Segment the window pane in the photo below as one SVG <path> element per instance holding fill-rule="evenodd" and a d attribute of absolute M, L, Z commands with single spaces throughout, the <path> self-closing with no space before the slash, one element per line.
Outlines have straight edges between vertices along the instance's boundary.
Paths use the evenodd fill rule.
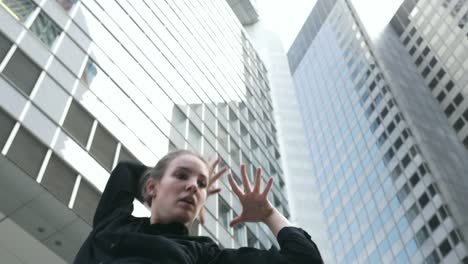
<path fill-rule="evenodd" d="M 89 136 L 94 120 L 92 116 L 80 105 L 76 102 L 72 101 L 68 112 L 63 125 L 64 129 L 79 143 L 84 147 L 85 147 L 88 140 Z"/>
<path fill-rule="evenodd" d="M 4 75 L 18 88 L 24 92 L 29 95 L 31 92 L 42 70 L 28 58 L 21 50 L 17 49 L 3 71 Z"/>
<path fill-rule="evenodd" d="M 120 152 L 118 160 L 119 162 L 124 161 L 129 161 L 135 163 L 140 163 L 137 158 L 136 158 L 123 146 L 122 145 Z"/>
<path fill-rule="evenodd" d="M 12 45 L 12 43 L 7 37 L 0 33 L 0 64 L 1 62 Z"/>
<path fill-rule="evenodd" d="M 30 29 L 43 43 L 50 47 L 52 46 L 55 40 L 62 30 L 61 29 L 54 21 L 43 12 L 41 12 L 37 17 L 33 23 Z"/>
<path fill-rule="evenodd" d="M 96 129 L 92 145 L 91 146 L 90 152 L 104 167 L 110 171 L 112 168 L 113 163 L 116 149 L 118 141 L 106 130 L 99 124 Z"/>
<path fill-rule="evenodd" d="M 0 108 L 0 150 L 2 149 L 8 138 L 16 122 L 15 120 L 2 110 Z"/>
<path fill-rule="evenodd" d="M 35 179 L 39 171 L 47 150 L 46 146 L 38 140 L 29 132 L 24 128 L 20 128 L 16 136 L 13 141 L 11 146 L 7 154 L 8 159 L 9 158 L 29 175 Z"/>
<path fill-rule="evenodd" d="M 47 165 L 41 184 L 47 189 L 59 200 L 66 205 L 68 205 L 75 183 L 76 177 L 78 173 L 66 164 L 57 156 L 53 154 L 50 159 L 49 163 Z"/>
<path fill-rule="evenodd" d="M 93 80 L 97 74 L 98 73 L 96 64 L 90 59 L 88 59 L 88 61 L 82 74 L 81 79 L 84 82 L 89 85 L 90 85 Z"/>
<path fill-rule="evenodd" d="M 99 201 L 100 196 L 100 192 L 93 186 L 87 181 L 83 178 L 81 181 L 73 207 L 73 210 L 89 224 L 92 224 L 92 220 Z"/>
<path fill-rule="evenodd" d="M 28 0 L 0 0 L 0 4 L 4 9 L 18 20 L 24 22 L 33 11 L 34 10 L 36 6 L 32 1 Z"/>
<path fill-rule="evenodd" d="M 202 135 L 200 132 L 192 122 L 189 122 L 188 139 L 189 144 L 193 147 L 193 150 L 198 153 L 201 153 L 201 141 Z"/>
<path fill-rule="evenodd" d="M 249 230 L 251 229 L 247 229 L 247 246 L 250 247 L 255 247 L 257 244 L 257 239 L 254 234 Z"/>
<path fill-rule="evenodd" d="M 219 198 L 219 210 L 218 212 L 219 216 L 219 220 L 222 225 L 227 229 L 229 226 L 230 216 L 229 218 L 230 209 L 229 205 L 220 197 L 222 196 L 218 196 Z"/>

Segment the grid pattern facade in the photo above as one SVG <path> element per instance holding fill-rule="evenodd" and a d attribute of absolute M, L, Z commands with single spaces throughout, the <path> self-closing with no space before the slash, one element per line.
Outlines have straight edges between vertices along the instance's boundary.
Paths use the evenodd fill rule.
<path fill-rule="evenodd" d="M 468 69 L 468 25 L 468 1 L 462 0 L 424 1 L 406 0 L 392 20 L 392 25 L 399 35 L 401 40 L 417 67 L 421 75 L 447 117 L 449 122 L 466 148 L 468 148 L 468 126 L 464 126 L 468 121 L 468 101 L 465 100 L 468 87 L 468 77 L 466 73 Z"/>
<path fill-rule="evenodd" d="M 272 105 L 265 67 L 245 35 L 242 26 L 225 1 L 163 1 L 157 5 L 151 1 L 61 1 L 5 0 L 0 2 L 0 90 L 0 147 L 2 154 L 51 193 L 86 222 L 90 224 L 99 198 L 111 170 L 120 160 L 130 160 L 152 166 L 168 151 L 177 148 L 189 148 L 209 157 L 219 152 L 223 165 L 229 166 L 236 179 L 240 182 L 240 162 L 247 164 L 251 173 L 257 166 L 264 169 L 264 183 L 270 175 L 276 179 L 269 200 L 288 217 L 289 211 L 285 193 Z M 252 246 L 259 248 L 268 248 L 276 241 L 265 225 L 249 224 L 232 229 L 228 224 L 241 210 L 238 200 L 229 190 L 226 178 L 218 184 L 224 188 L 222 193 L 208 200 L 205 226 L 194 225 L 192 232 L 210 236 L 224 247 Z M 73 259 L 73 254 L 58 250 L 57 254 L 68 260 Z"/>
<path fill-rule="evenodd" d="M 307 50 L 293 73 L 294 80 L 306 129 L 316 181 L 320 189 L 325 218 L 328 224 L 328 233 L 338 263 L 437 263 L 442 260 L 450 263 L 466 261 L 466 246 L 453 218 L 449 207 L 439 189 L 436 179 L 417 142 L 408 123 L 401 111 L 391 86 L 373 52 L 372 45 L 348 1 L 337 1 L 329 13 L 325 13 L 308 26 L 315 36 L 310 42 L 295 42 L 288 54 L 294 54 L 294 49 L 306 44 Z M 325 10 L 325 1 L 319 1 L 314 9 Z M 299 35 L 305 34 L 308 27 L 304 26 Z"/>

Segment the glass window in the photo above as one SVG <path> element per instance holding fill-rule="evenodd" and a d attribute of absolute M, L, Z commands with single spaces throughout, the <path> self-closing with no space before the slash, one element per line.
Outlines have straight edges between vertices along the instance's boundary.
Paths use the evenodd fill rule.
<path fill-rule="evenodd" d="M 6 156 L 11 160 L 30 176 L 36 178 L 39 171 L 43 162 L 47 149 L 45 145 L 37 139 L 28 131 L 22 127 L 18 131 Z"/>
<path fill-rule="evenodd" d="M 457 105 L 455 106 L 459 106 L 463 100 L 464 98 L 462 94 L 460 93 L 458 93 L 456 97 L 455 97 L 453 102 Z"/>
<path fill-rule="evenodd" d="M 18 88 L 28 95 L 30 94 L 41 72 L 41 68 L 39 67 L 28 58 L 26 54 L 19 49 L 18 48 L 11 58 L 3 71 L 4 75 Z"/>
<path fill-rule="evenodd" d="M 16 122 L 16 121 L 0 108 L 0 152 L 1 150 L 8 139 L 14 126 Z"/>
<path fill-rule="evenodd" d="M 140 163 L 138 159 L 134 157 L 132 153 L 126 148 L 123 145 L 120 150 L 120 152 L 118 160 L 119 162 L 124 161 L 129 161 L 135 163 Z"/>
<path fill-rule="evenodd" d="M 450 117 L 453 112 L 455 112 L 456 108 L 451 104 L 450 103 L 444 111 L 444 112 L 448 118 L 449 117 Z"/>
<path fill-rule="evenodd" d="M 436 250 L 433 250 L 431 254 L 426 257 L 426 262 L 424 263 L 431 264 L 436 264 L 440 263 L 440 258 Z"/>
<path fill-rule="evenodd" d="M 445 87 L 447 91 L 451 91 L 454 86 L 454 85 L 453 81 L 449 80 L 446 85 Z"/>
<path fill-rule="evenodd" d="M 197 153 L 201 153 L 201 149 L 202 135 L 200 132 L 192 122 L 189 122 L 188 139 L 188 141 Z"/>
<path fill-rule="evenodd" d="M 465 121 L 461 118 L 459 118 L 454 124 L 454 128 L 456 131 L 457 132 L 458 132 L 464 127 L 465 123 Z"/>
<path fill-rule="evenodd" d="M 422 209 L 429 203 L 429 199 L 428 195 L 425 192 L 419 197 L 418 201 Z"/>
<path fill-rule="evenodd" d="M 96 129 L 91 147 L 90 152 L 109 172 L 112 168 L 113 163 L 116 149 L 118 141 L 101 125 L 97 125 Z"/>
<path fill-rule="evenodd" d="M 441 91 L 436 98 L 440 103 L 444 100 L 442 99 L 445 99 L 446 95 L 447 94 L 443 91 Z"/>
<path fill-rule="evenodd" d="M 462 114 L 466 121 L 467 120 L 468 122 L 468 109 L 467 109 L 462 113 L 464 114 Z"/>
<path fill-rule="evenodd" d="M 59 200 L 63 203 L 67 205 L 71 196 L 78 173 L 66 164 L 56 155 L 53 153 L 46 168 L 41 184 L 47 189 Z"/>
<path fill-rule="evenodd" d="M 226 150 L 228 150 L 228 135 L 227 130 L 223 127 L 219 121 L 218 122 L 218 136 L 217 138 L 220 145 Z"/>
<path fill-rule="evenodd" d="M 448 239 L 446 239 L 439 245 L 439 249 L 441 253 L 444 257 L 448 255 L 450 252 L 452 248 Z"/>
<path fill-rule="evenodd" d="M 411 160 L 410 156 L 408 155 L 410 154 L 406 154 L 402 160 L 402 164 L 405 169 L 409 164 Z"/>
<path fill-rule="evenodd" d="M 11 47 L 12 45 L 12 43 L 7 37 L 0 33 L 0 64 L 1 62 Z"/>
<path fill-rule="evenodd" d="M 85 148 L 89 137 L 89 134 L 93 125 L 94 119 L 80 104 L 75 101 L 72 101 L 63 125 L 63 128 L 80 144 Z"/>
<path fill-rule="evenodd" d="M 417 233 L 415 235 L 415 239 L 417 244 L 420 246 L 424 243 L 429 236 L 429 232 L 426 227 L 426 226 L 423 225 L 421 229 L 417 231 Z"/>
<path fill-rule="evenodd" d="M 89 58 L 88 57 L 88 61 L 85 67 L 80 79 L 89 86 L 97 74 L 98 73 L 98 69 L 95 63 Z"/>
<path fill-rule="evenodd" d="M 429 226 L 432 232 L 433 231 L 440 225 L 440 222 L 437 215 L 435 214 L 428 222 Z"/>
<path fill-rule="evenodd" d="M 257 239 L 252 231 L 248 228 L 247 229 L 247 246 L 250 247 L 256 247 L 257 245 Z"/>
<path fill-rule="evenodd" d="M 416 203 L 414 203 L 408 210 L 406 213 L 407 218 L 410 223 L 416 218 L 419 213 L 419 210 Z"/>
<path fill-rule="evenodd" d="M 234 237 L 237 242 L 240 246 L 246 246 L 246 238 L 245 225 L 243 224 L 238 224 L 233 227 L 234 229 Z M 234 212 L 234 218 L 238 216 L 235 213 Z"/>
<path fill-rule="evenodd" d="M 402 186 L 402 188 L 398 191 L 397 195 L 398 199 L 402 202 L 408 195 L 410 193 L 410 189 L 406 183 Z"/>
<path fill-rule="evenodd" d="M 438 83 L 438 79 L 437 78 L 433 78 L 429 84 L 430 85 L 428 85 L 431 90 L 432 90 L 436 87 Z"/>
<path fill-rule="evenodd" d="M 99 201 L 100 196 L 100 192 L 86 180 L 82 177 L 80 184 L 75 200 L 74 204 L 73 209 L 83 220 L 89 224 L 92 224 L 93 217 Z"/>
<path fill-rule="evenodd" d="M 412 176 L 411 175 L 410 182 L 412 187 L 416 186 L 419 181 L 419 179 L 420 179 L 418 174 L 417 173 L 416 171 Z"/>
<path fill-rule="evenodd" d="M 438 210 L 440 216 L 442 220 L 443 220 L 448 217 L 448 210 L 445 205 L 442 205 Z"/>
<path fill-rule="evenodd" d="M 55 40 L 60 34 L 62 30 L 61 29 L 51 18 L 42 11 L 37 17 L 31 26 L 30 30 L 45 44 L 50 48 L 53 44 Z"/>
<path fill-rule="evenodd" d="M 450 232 L 450 238 L 453 244 L 453 245 L 457 245 L 461 240 L 460 235 L 459 235 L 457 230 L 455 229 Z"/>
<path fill-rule="evenodd" d="M 33 1 L 29 0 L 1 0 L 0 5 L 9 13 L 18 20 L 24 22 L 34 10 L 36 6 Z"/>
<path fill-rule="evenodd" d="M 230 208 L 227 202 L 220 196 L 218 196 L 219 200 L 218 198 L 219 203 L 218 212 L 219 221 L 223 227 L 224 226 L 227 230 L 229 228 L 230 220 Z"/>

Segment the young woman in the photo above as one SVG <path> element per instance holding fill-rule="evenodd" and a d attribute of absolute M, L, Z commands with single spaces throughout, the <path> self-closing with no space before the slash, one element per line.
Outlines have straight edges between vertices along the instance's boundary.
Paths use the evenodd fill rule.
<path fill-rule="evenodd" d="M 209 195 L 219 192 L 221 190 L 213 188 L 214 184 L 225 172 L 226 168 L 221 169 L 217 174 L 213 173 L 218 163 L 219 159 L 210 166 L 203 158 L 188 150 L 179 150 L 168 154 L 160 160 L 154 168 L 149 169 L 144 166 L 121 162 L 112 172 L 95 213 L 92 231 L 76 256 L 75 263 L 212 263 L 269 263 L 323 263 L 319 251 L 306 232 L 301 229 L 292 227 L 288 220 L 268 203 L 267 196 L 274 180 L 270 177 L 263 191 L 261 187 L 261 170 L 257 168 L 255 184 L 251 186 L 247 177 L 245 166 L 241 165 L 241 173 L 243 184 L 243 192 L 229 174 L 229 182 L 235 194 L 239 197 L 242 207 L 242 213 L 231 222 L 231 226 L 245 222 L 264 222 L 276 237 L 281 248 L 277 250 L 274 246 L 269 250 L 259 250 L 254 248 L 220 249 L 210 237 L 188 236 L 188 227 L 198 216 L 203 222 L 203 207 Z M 140 218 L 132 216 L 134 197 L 150 206 L 151 218 Z"/>

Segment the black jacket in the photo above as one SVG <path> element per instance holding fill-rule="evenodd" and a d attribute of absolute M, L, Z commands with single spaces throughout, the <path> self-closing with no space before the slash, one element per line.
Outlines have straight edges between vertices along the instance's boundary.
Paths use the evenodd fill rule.
<path fill-rule="evenodd" d="M 133 201 L 137 194 L 137 184 L 146 167 L 129 163 L 120 163 L 114 170 L 111 175 L 97 207 L 93 222 L 93 229 L 78 253 L 74 262 L 78 264 L 97 263 L 151 263 L 178 264 L 193 263 L 208 264 L 223 263 L 227 264 L 234 263 L 266 263 L 270 264 L 279 263 L 323 263 L 316 245 L 310 240 L 310 236 L 302 229 L 291 227 L 285 227 L 279 233 L 277 238 L 281 251 L 273 247 L 269 250 L 259 250 L 254 248 L 220 249 L 211 238 L 199 236 L 189 236 L 187 229 L 183 224 L 155 224 L 151 225 L 148 218 L 138 218 L 131 215 L 133 208 Z"/>

